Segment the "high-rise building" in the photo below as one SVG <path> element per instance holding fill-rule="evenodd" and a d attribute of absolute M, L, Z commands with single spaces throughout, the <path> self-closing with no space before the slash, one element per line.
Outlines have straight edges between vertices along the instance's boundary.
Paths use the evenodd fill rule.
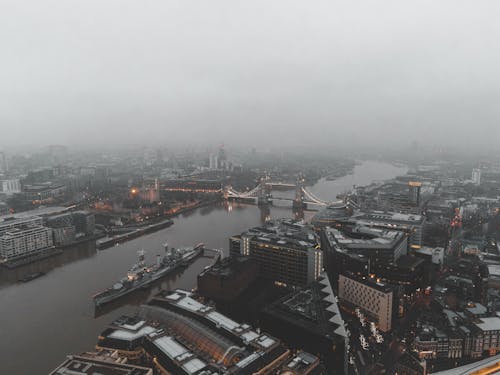
<path fill-rule="evenodd" d="M 219 167 L 218 156 L 215 154 L 210 154 L 209 157 L 209 168 L 212 169 L 218 169 Z"/>
<path fill-rule="evenodd" d="M 472 180 L 475 185 L 480 185 L 481 181 L 481 170 L 478 168 L 474 168 L 472 171 Z"/>
<path fill-rule="evenodd" d="M 408 197 L 409 202 L 413 205 L 418 206 L 420 205 L 420 193 L 422 184 L 421 182 L 413 181 L 409 181 L 408 184 L 409 191 L 408 192 L 409 196 Z"/>
<path fill-rule="evenodd" d="M 364 314 L 366 314 L 369 320 L 373 320 L 378 326 L 380 330 L 385 332 L 390 330 L 392 325 L 392 318 L 394 313 L 393 306 L 393 288 L 389 285 L 366 278 L 359 278 L 352 276 L 341 275 L 339 277 L 339 297 L 341 301 L 350 304 L 355 308 L 360 308 Z"/>
<path fill-rule="evenodd" d="M 6 154 L 2 151 L 0 151 L 0 173 L 6 173 L 9 171 L 9 167 Z"/>
<path fill-rule="evenodd" d="M 323 254 L 318 244 L 318 240 L 312 228 L 304 223 L 287 219 L 283 219 L 266 223 L 264 226 L 251 229 L 241 235 L 240 239 L 239 254 L 243 256 L 248 256 L 256 260 L 259 265 L 261 277 L 291 286 L 305 286 L 318 279 L 323 269 Z M 236 254 L 233 243 L 233 254 Z"/>

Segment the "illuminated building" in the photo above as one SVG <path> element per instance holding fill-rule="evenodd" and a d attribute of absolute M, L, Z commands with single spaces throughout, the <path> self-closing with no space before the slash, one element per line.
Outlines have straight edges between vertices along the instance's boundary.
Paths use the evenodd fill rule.
<path fill-rule="evenodd" d="M 115 321 L 100 335 L 97 348 L 117 350 L 119 355 L 127 357 L 131 361 L 143 361 L 151 363 L 162 374 L 190 375 L 229 374 L 269 374 L 282 367 L 289 357 L 290 353 L 279 340 L 265 333 L 253 329 L 250 325 L 238 323 L 220 313 L 212 307 L 201 303 L 189 292 L 178 290 L 174 292 L 158 296 L 150 304 L 141 307 L 136 317 L 123 317 Z"/>
<path fill-rule="evenodd" d="M 260 269 L 260 277 L 291 286 L 305 286 L 317 279 L 323 269 L 323 254 L 318 244 L 318 240 L 311 227 L 301 222 L 285 219 L 267 222 L 264 226 L 251 229 L 241 235 L 239 247 L 239 255 L 251 257 L 257 261 Z M 237 248 L 235 237 L 231 241 L 232 254 L 236 254 Z"/>
<path fill-rule="evenodd" d="M 392 329 L 392 319 L 394 314 L 393 303 L 393 287 L 387 284 L 368 278 L 359 278 L 349 275 L 339 275 L 339 297 L 340 301 L 353 306 L 352 310 L 359 307 L 369 318 L 375 322 L 380 330 L 386 332 Z"/>
<path fill-rule="evenodd" d="M 420 206 L 420 193 L 422 184 L 423 183 L 414 181 L 410 181 L 409 183 L 408 181 L 408 187 L 409 191 L 408 194 L 409 194 L 408 198 L 410 203 L 416 206 Z"/>

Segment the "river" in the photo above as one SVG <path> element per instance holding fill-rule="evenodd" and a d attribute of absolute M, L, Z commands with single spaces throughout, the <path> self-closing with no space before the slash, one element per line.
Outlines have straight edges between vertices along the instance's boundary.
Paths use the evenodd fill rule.
<path fill-rule="evenodd" d="M 68 249 L 61 255 L 11 271 L 0 268 L 0 374 L 46 374 L 64 360 L 66 355 L 92 350 L 99 334 L 108 323 L 123 314 L 133 313 L 137 307 L 161 289 L 183 288 L 190 289 L 196 286 L 196 275 L 210 262 L 209 258 L 199 258 L 188 268 L 160 281 L 149 290 L 136 292 L 122 300 L 112 303 L 96 315 L 92 301 L 92 295 L 116 282 L 136 260 L 137 250 L 145 249 L 148 263 L 152 263 L 166 241 L 172 246 L 181 247 L 204 242 L 208 248 L 221 248 L 227 253 L 229 237 L 259 224 L 267 218 L 290 217 L 294 214 L 288 206 L 272 206 L 269 210 L 250 205 L 234 204 L 221 204 L 216 206 L 199 208 L 174 219 L 173 226 L 105 250 L 96 250 L 94 244 L 82 244 Z M 380 162 L 368 161 L 356 166 L 352 174 L 333 181 L 321 180 L 309 189 L 317 196 L 326 200 L 335 200 L 336 195 L 350 189 L 353 184 L 364 185 L 376 180 L 389 179 L 405 173 L 407 169 Z M 26 283 L 16 282 L 21 276 L 38 271 L 47 272 L 44 276 Z M 306 212 L 306 219 L 310 218 L 313 212 Z"/>

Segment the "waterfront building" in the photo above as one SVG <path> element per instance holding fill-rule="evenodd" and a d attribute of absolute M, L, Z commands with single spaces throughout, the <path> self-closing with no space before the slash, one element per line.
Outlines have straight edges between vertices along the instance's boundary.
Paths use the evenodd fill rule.
<path fill-rule="evenodd" d="M 213 266 L 201 272 L 197 278 L 197 291 L 202 296 L 218 302 L 226 301 L 229 302 L 235 299 L 256 280 L 259 274 L 259 267 L 257 262 L 253 258 L 241 257 L 228 257 L 223 259 Z"/>
<path fill-rule="evenodd" d="M 260 277 L 291 286 L 305 286 L 318 279 L 323 269 L 323 254 L 318 243 L 318 239 L 312 228 L 302 222 L 286 219 L 267 222 L 264 226 L 251 229 L 241 235 L 239 249 L 239 256 L 246 256 L 256 260 L 260 269 Z M 232 239 L 233 255 L 235 252 L 236 242 Z"/>
<path fill-rule="evenodd" d="M 87 235 L 85 236 L 93 235 L 95 231 L 95 216 L 93 213 L 85 211 L 75 211 L 71 213 L 76 233 Z"/>
<path fill-rule="evenodd" d="M 290 356 L 290 351 L 277 339 L 267 334 L 254 329 L 250 325 L 238 323 L 220 313 L 212 307 L 200 302 L 192 293 L 180 290 L 156 296 L 150 304 L 142 306 L 136 317 L 123 317 L 115 321 L 99 336 L 98 349 L 107 349 L 116 350 L 131 361 L 151 363 L 158 372 L 165 374 L 187 375 L 198 374 L 269 374 L 283 366 Z"/>
<path fill-rule="evenodd" d="M 41 251 L 53 247 L 52 229 L 46 227 L 35 225 L 25 225 L 27 226 L 18 227 L 6 230 L 0 237 L 0 257 L 4 260 L 12 260 L 34 254 Z"/>
<path fill-rule="evenodd" d="M 339 277 L 339 297 L 340 301 L 348 304 L 353 312 L 355 308 L 359 308 L 366 314 L 368 318 L 376 323 L 380 330 L 386 332 L 391 330 L 392 324 L 392 319 L 394 314 L 393 287 L 387 284 L 368 278 L 358 278 L 351 275 L 341 275 Z"/>

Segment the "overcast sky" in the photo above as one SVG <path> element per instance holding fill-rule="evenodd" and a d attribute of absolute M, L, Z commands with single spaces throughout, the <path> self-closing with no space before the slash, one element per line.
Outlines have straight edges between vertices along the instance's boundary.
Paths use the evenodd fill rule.
<path fill-rule="evenodd" d="M 412 142 L 481 147 L 500 143 L 500 2 L 496 0 L 363 1 L 229 0 L 225 1 L 155 0 L 0 0 L 0 147 L 18 144 L 88 144 L 156 142 L 232 144 L 296 146 L 305 141 L 314 146 L 376 143 L 385 146 L 408 145 Z"/>

